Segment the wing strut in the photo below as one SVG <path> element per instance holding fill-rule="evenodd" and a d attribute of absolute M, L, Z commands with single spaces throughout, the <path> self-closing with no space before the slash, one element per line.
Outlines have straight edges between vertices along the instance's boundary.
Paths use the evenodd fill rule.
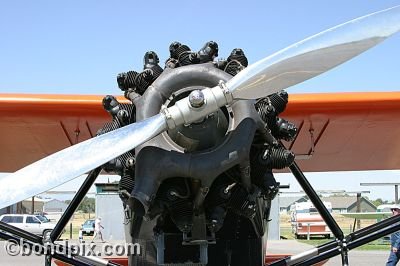
<path fill-rule="evenodd" d="M 54 243 L 54 241 L 58 239 L 70 219 L 102 170 L 102 167 L 98 167 L 90 172 L 87 177 L 77 192 L 48 238 L 46 236 L 40 237 L 26 231 L 2 222 L 0 222 L 0 230 L 4 230 L 5 232 L 0 231 L 0 238 L 11 241 L 20 245 L 29 246 L 33 250 L 40 249 L 45 257 L 45 265 L 50 266 L 53 258 L 72 265 L 87 266 L 95 265 L 118 266 L 118 264 L 99 258 L 83 256 L 78 254 L 70 247 Z M 50 253 L 47 249 L 50 242 L 55 247 Z"/>
<path fill-rule="evenodd" d="M 336 222 L 333 217 L 324 204 L 303 173 L 295 161 L 289 168 L 297 180 L 300 185 L 311 201 L 332 232 L 335 236 L 337 240 L 336 242 L 340 247 L 342 259 L 342 266 L 349 266 L 348 259 L 348 254 L 347 241 L 340 227 Z M 296 263 L 300 258 L 296 257 L 291 263 L 286 265 L 292 265 Z M 316 255 L 313 252 L 311 255 L 312 256 Z"/>
<path fill-rule="evenodd" d="M 312 265 L 338 255 L 340 254 L 342 258 L 342 266 L 349 266 L 348 255 L 348 251 L 392 233 L 398 231 L 400 226 L 400 216 L 395 216 L 356 231 L 346 236 L 344 236 L 343 232 L 323 203 L 295 161 L 289 168 L 309 198 L 336 238 L 335 240 L 321 245 L 310 250 L 304 252 L 275 262 L 269 265 L 289 266 L 296 265 L 300 265 L 304 266 L 308 265 Z"/>
<path fill-rule="evenodd" d="M 399 230 L 400 222 L 400 216 L 394 216 L 387 219 L 359 230 L 346 236 L 347 249 L 351 250 Z M 314 265 L 342 253 L 342 247 L 335 238 L 334 240 L 297 255 L 286 258 L 275 262 L 269 265 L 279 266 L 290 265 L 303 266 Z"/>
<path fill-rule="evenodd" d="M 50 235 L 51 242 L 53 242 L 61 236 L 62 232 L 74 213 L 85 196 L 91 187 L 94 183 L 103 168 L 98 166 L 95 170 L 90 171 L 84 182 L 79 189 L 73 198 L 70 203 L 53 230 Z"/>
<path fill-rule="evenodd" d="M 35 252 L 39 252 L 44 255 L 49 252 L 53 252 L 52 257 L 56 259 L 67 263 L 71 265 L 82 266 L 94 266 L 92 265 L 101 266 L 119 266 L 119 264 L 116 264 L 97 257 L 89 257 L 76 254 L 75 250 L 72 250 L 71 247 L 55 244 L 53 250 L 48 250 L 48 244 L 39 237 L 36 238 L 36 236 L 30 233 L 5 223 L 0 222 L 0 229 L 4 231 L 0 231 L 0 238 L 5 240 L 12 241 L 13 243 L 29 247 L 31 250 L 35 250 Z M 48 256 L 46 256 L 46 266 L 50 261 Z"/>

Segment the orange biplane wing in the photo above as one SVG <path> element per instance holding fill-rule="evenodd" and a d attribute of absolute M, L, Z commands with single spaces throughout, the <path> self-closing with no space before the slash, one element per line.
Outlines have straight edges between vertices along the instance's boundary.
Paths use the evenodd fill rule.
<path fill-rule="evenodd" d="M 294 141 L 285 145 L 295 152 L 300 166 L 304 171 L 378 170 L 400 169 L 400 145 L 397 140 L 400 135 L 400 92 L 381 92 L 379 93 L 340 93 L 318 94 L 290 94 L 288 108 L 281 116 L 297 125 L 299 130 L 298 135 Z M 94 136 L 99 128 L 112 118 L 102 109 L 102 96 L 74 95 L 56 95 L 0 94 L 0 145 L 1 149 L 0 172 L 12 172 L 57 151 Z"/>

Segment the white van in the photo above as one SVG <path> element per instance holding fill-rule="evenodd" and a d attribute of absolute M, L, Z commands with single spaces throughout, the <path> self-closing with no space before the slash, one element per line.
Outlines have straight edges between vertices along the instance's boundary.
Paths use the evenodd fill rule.
<path fill-rule="evenodd" d="M 48 239 L 52 230 L 53 230 L 56 224 L 47 222 L 42 222 L 35 216 L 37 215 L 21 214 L 5 214 L 0 216 L 0 221 L 11 225 L 31 233 L 42 236 L 46 239 Z"/>

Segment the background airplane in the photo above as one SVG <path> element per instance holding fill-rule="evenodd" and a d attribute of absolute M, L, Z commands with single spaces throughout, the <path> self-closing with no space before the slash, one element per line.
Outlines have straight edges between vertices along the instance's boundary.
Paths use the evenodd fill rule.
<path fill-rule="evenodd" d="M 378 221 L 392 216 L 393 215 L 391 209 L 391 208 L 396 205 L 390 204 L 382 204 L 377 207 L 377 211 L 375 212 L 365 212 L 359 213 L 361 212 L 343 213 L 341 214 L 342 216 L 352 218 L 359 220 L 366 219 L 374 219 L 378 220 Z"/>

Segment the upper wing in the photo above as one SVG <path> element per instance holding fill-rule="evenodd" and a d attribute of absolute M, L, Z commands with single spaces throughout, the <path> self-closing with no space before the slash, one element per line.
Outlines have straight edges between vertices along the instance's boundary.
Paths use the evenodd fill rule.
<path fill-rule="evenodd" d="M 286 143 L 295 153 L 299 165 L 303 171 L 334 171 L 357 170 L 387 170 L 400 168 L 400 92 L 381 92 L 377 93 L 346 93 L 289 95 L 289 103 L 286 111 L 282 115 L 285 119 L 294 121 L 299 128 L 298 138 L 292 143 Z"/>
<path fill-rule="evenodd" d="M 296 154 L 300 166 L 305 171 L 373 170 L 385 169 L 400 169 L 400 145 L 397 140 L 400 135 L 400 124 L 397 120 L 400 116 L 400 92 L 384 92 L 382 93 L 345 93 L 323 94 L 291 94 L 287 109 L 282 115 L 285 119 L 295 122 L 299 129 L 298 137 L 291 143 L 286 143 Z M 99 128 L 112 118 L 102 109 L 102 96 L 74 95 L 22 95 L 0 94 L 0 172 L 13 172 L 35 161 L 64 148 L 94 136 Z"/>
<path fill-rule="evenodd" d="M 341 213 L 342 216 L 350 218 L 361 219 L 384 219 L 392 216 L 392 213 L 390 212 L 364 212 L 362 213 Z"/>
<path fill-rule="evenodd" d="M 99 128 L 103 126 L 105 122 L 110 121 L 111 117 L 104 110 L 102 106 L 102 96 L 74 95 L 36 95 L 20 94 L 16 95 L 8 94 L 0 94 L 0 172 L 13 172 L 21 168 L 53 153 L 82 141 L 86 140 L 94 136 Z"/>

